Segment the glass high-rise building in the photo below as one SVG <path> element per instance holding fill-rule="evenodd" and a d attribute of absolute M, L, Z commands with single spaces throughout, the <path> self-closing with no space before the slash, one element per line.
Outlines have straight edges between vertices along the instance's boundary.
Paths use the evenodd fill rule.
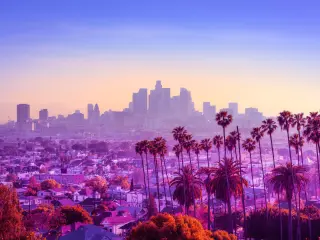
<path fill-rule="evenodd" d="M 18 105 L 17 106 L 17 123 L 24 123 L 28 122 L 28 121 L 30 118 L 30 105 L 26 104 L 20 104 Z"/>

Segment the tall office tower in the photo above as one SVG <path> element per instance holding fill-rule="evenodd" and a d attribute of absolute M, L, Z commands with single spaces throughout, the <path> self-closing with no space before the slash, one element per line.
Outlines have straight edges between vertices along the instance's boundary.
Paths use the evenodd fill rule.
<path fill-rule="evenodd" d="M 98 121 L 100 117 L 100 110 L 98 104 L 95 104 L 94 111 L 94 117 L 95 121 Z"/>
<path fill-rule="evenodd" d="M 133 93 L 132 102 L 132 109 L 133 113 L 138 114 L 146 114 L 147 112 L 147 106 L 148 94 L 148 90 L 146 89 L 140 89 L 137 93 Z"/>
<path fill-rule="evenodd" d="M 229 103 L 229 109 L 231 110 L 234 117 L 237 117 L 239 113 L 238 112 L 238 103 Z"/>
<path fill-rule="evenodd" d="M 30 105 L 26 104 L 20 104 L 18 105 L 17 106 L 17 123 L 26 123 L 30 118 Z"/>
<path fill-rule="evenodd" d="M 20 104 L 18 105 L 17 106 L 17 126 L 19 130 L 26 130 L 31 131 L 32 129 L 32 123 L 30 120 L 30 105 L 26 104 Z"/>
<path fill-rule="evenodd" d="M 94 109 L 93 104 L 88 104 L 87 109 L 87 119 L 90 121 L 92 121 L 94 114 Z"/>
<path fill-rule="evenodd" d="M 39 111 L 39 120 L 43 121 L 47 121 L 48 119 L 48 110 L 47 109 L 43 109 Z"/>
<path fill-rule="evenodd" d="M 211 120 L 215 119 L 216 111 L 216 106 L 210 104 L 210 102 L 204 102 L 203 105 L 203 114 L 206 120 Z"/>
<path fill-rule="evenodd" d="M 192 101 L 191 94 L 191 92 L 184 88 L 181 88 L 180 91 L 180 117 L 184 117 L 188 116 L 194 112 L 194 105 Z"/>
<path fill-rule="evenodd" d="M 150 91 L 149 100 L 149 111 L 150 115 L 155 116 L 163 116 L 167 113 L 170 108 L 171 97 L 170 96 L 170 88 L 162 88 L 162 85 L 160 80 L 159 79 L 156 83 L 155 89 Z"/>

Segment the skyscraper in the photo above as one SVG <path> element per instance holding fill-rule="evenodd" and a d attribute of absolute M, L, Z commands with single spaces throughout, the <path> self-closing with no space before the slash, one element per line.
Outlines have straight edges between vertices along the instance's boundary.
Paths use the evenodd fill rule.
<path fill-rule="evenodd" d="M 30 105 L 26 104 L 20 104 L 18 105 L 17 106 L 17 123 L 24 123 L 28 122 L 28 121 L 30 118 Z"/>
<path fill-rule="evenodd" d="M 140 89 L 137 93 L 133 93 L 132 102 L 132 110 L 134 114 L 146 114 L 147 112 L 147 106 L 148 94 L 148 90 L 146 89 Z"/>
<path fill-rule="evenodd" d="M 26 104 L 20 104 L 18 105 L 17 106 L 17 126 L 20 131 L 23 130 L 31 131 L 32 129 L 32 123 L 30 120 L 30 105 Z"/>
<path fill-rule="evenodd" d="M 88 104 L 87 109 L 87 118 L 89 121 L 93 121 L 92 120 L 94 114 L 92 113 L 94 112 L 93 109 L 93 104 Z"/>
<path fill-rule="evenodd" d="M 165 116 L 165 112 L 166 114 L 170 108 L 171 97 L 171 93 L 170 88 L 163 88 L 160 80 L 158 80 L 155 85 L 155 89 L 150 91 L 149 100 L 149 111 L 150 115 L 155 116 Z"/>
<path fill-rule="evenodd" d="M 188 116 L 194 112 L 194 105 L 192 101 L 191 94 L 191 92 L 184 88 L 180 88 L 180 115 L 181 117 L 185 117 Z"/>
<path fill-rule="evenodd" d="M 94 111 L 94 122 L 97 123 L 99 121 L 100 117 L 100 110 L 98 104 L 95 104 Z"/>
<path fill-rule="evenodd" d="M 229 103 L 229 108 L 231 111 L 233 116 L 236 117 L 237 117 L 239 113 L 238 112 L 238 103 Z"/>
<path fill-rule="evenodd" d="M 43 121 L 47 121 L 48 119 L 48 110 L 47 109 L 43 109 L 39 111 L 39 120 Z"/>
<path fill-rule="evenodd" d="M 211 105 L 210 102 L 204 102 L 203 105 L 203 114 L 206 120 L 213 120 L 215 118 L 216 112 L 216 106 Z"/>

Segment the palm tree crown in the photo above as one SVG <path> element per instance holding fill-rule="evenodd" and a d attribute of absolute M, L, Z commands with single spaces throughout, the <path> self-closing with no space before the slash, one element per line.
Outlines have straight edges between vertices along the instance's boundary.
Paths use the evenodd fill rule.
<path fill-rule="evenodd" d="M 281 112 L 277 118 L 279 125 L 280 126 L 282 130 L 286 130 L 288 131 L 293 122 L 293 118 L 291 112 L 289 111 L 285 111 Z"/>
<path fill-rule="evenodd" d="M 267 119 L 262 122 L 262 126 L 261 127 L 263 131 L 270 135 L 274 133 L 274 132 L 277 128 L 276 122 L 271 118 L 269 118 Z"/>
<path fill-rule="evenodd" d="M 244 149 L 250 153 L 255 150 L 256 146 L 256 142 L 252 139 L 251 138 L 247 138 L 243 143 L 242 146 Z"/>
<path fill-rule="evenodd" d="M 297 154 L 299 153 L 299 150 L 302 146 L 303 148 L 304 142 L 304 141 L 303 137 L 300 138 L 298 134 L 295 134 L 291 136 L 289 141 L 290 145 L 294 148 Z"/>
<path fill-rule="evenodd" d="M 264 132 L 262 128 L 260 127 L 256 127 L 251 131 L 251 135 L 254 140 L 258 142 L 263 138 L 264 134 Z"/>
<path fill-rule="evenodd" d="M 228 114 L 228 112 L 226 111 L 220 111 L 220 112 L 216 114 L 216 118 L 217 124 L 223 127 L 223 128 L 227 127 L 231 123 L 233 119 L 232 115 Z"/>
<path fill-rule="evenodd" d="M 223 144 L 223 137 L 220 135 L 215 135 L 217 136 L 214 136 L 213 140 L 213 144 L 217 149 L 221 149 L 220 148 Z"/>
<path fill-rule="evenodd" d="M 292 118 L 292 124 L 291 122 L 292 127 L 296 127 L 299 132 L 303 126 L 304 128 L 306 121 L 304 117 L 304 114 L 302 113 L 297 113 L 299 114 L 294 114 Z"/>

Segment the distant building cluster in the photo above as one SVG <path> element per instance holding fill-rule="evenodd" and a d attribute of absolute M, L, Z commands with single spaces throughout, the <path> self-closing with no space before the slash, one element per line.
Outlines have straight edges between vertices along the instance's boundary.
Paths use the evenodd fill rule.
<path fill-rule="evenodd" d="M 102 134 L 132 130 L 137 131 L 159 131 L 169 129 L 177 125 L 177 124 L 187 126 L 197 130 L 214 129 L 216 125 L 215 120 L 215 116 L 218 111 L 215 105 L 209 102 L 204 102 L 202 112 L 196 110 L 192 99 L 191 92 L 184 88 L 180 88 L 180 94 L 176 96 L 171 96 L 171 89 L 163 87 L 160 79 L 155 83 L 155 88 L 149 91 L 145 88 L 140 89 L 132 95 L 132 100 L 127 107 L 122 111 L 113 111 L 111 110 L 101 113 L 99 105 L 90 103 L 87 106 L 87 116 L 78 110 L 67 116 L 60 115 L 56 116 L 49 116 L 48 108 L 39 110 L 39 119 L 31 119 L 30 114 L 30 105 L 26 104 L 21 104 L 17 105 L 17 118 L 16 122 L 7 125 L 20 133 L 30 133 L 30 132 L 48 135 L 66 133 L 79 133 L 90 132 L 97 135 Z M 219 109 L 226 111 L 234 117 L 234 123 L 243 128 L 251 127 L 263 120 L 263 115 L 257 108 L 246 108 L 244 113 L 239 113 L 239 107 L 237 102 L 231 102 L 226 109 Z"/>

